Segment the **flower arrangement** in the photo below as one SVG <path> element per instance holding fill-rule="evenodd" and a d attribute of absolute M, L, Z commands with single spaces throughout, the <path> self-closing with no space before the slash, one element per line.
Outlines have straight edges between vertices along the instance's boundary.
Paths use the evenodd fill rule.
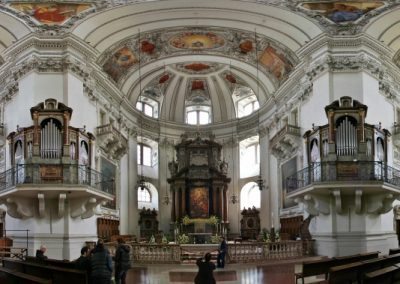
<path fill-rule="evenodd" d="M 189 243 L 189 236 L 185 234 L 182 234 L 177 237 L 177 242 L 180 244 L 185 244 Z"/>
<path fill-rule="evenodd" d="M 216 234 L 215 235 L 211 235 L 211 243 L 215 244 L 220 243 L 220 236 Z"/>
<path fill-rule="evenodd" d="M 187 215 L 185 215 L 182 219 L 182 224 L 184 225 L 188 225 L 194 223 L 199 223 L 204 222 L 208 224 L 214 225 L 214 226 L 218 224 L 219 222 L 219 218 L 216 216 L 215 215 L 211 215 L 208 219 L 200 218 L 192 218 L 192 219 Z"/>
<path fill-rule="evenodd" d="M 168 239 L 164 234 L 161 241 L 162 243 L 163 244 L 168 244 Z"/>
<path fill-rule="evenodd" d="M 270 232 L 265 228 L 263 229 L 262 230 L 262 238 L 264 242 L 270 242 Z"/>
<path fill-rule="evenodd" d="M 150 239 L 149 240 L 149 244 L 155 244 L 156 242 L 155 243 L 155 239 L 154 235 L 151 235 Z"/>

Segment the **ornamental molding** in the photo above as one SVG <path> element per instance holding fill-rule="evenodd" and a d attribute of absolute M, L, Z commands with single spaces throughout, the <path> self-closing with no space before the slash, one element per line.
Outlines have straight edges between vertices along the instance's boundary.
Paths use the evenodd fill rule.
<path fill-rule="evenodd" d="M 11 70 L 5 73 L 2 79 L 5 83 L 0 91 L 1 96 L 0 101 L 8 101 L 18 90 L 18 81 L 22 78 L 28 73 L 34 70 L 35 71 L 40 73 L 61 72 L 70 71 L 79 77 L 84 81 L 89 77 L 90 72 L 90 68 L 84 65 L 80 61 L 67 57 L 62 58 L 52 57 L 43 57 L 31 56 L 14 67 L 9 69 Z"/>

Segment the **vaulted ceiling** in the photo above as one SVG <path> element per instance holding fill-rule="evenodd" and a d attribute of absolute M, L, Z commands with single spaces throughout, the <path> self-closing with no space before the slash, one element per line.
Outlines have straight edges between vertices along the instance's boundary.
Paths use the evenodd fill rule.
<path fill-rule="evenodd" d="M 275 93 L 292 78 L 298 67 L 308 60 L 308 48 L 321 37 L 353 37 L 358 34 L 364 34 L 391 49 L 392 60 L 396 62 L 400 48 L 400 6 L 395 1 L 295 1 L 261 0 L 257 1 L 219 0 L 167 0 L 163 1 L 71 1 L 52 3 L 44 1 L 3 1 L 0 7 L 0 55 L 4 61 L 10 51 L 20 42 L 32 35 L 42 38 L 61 38 L 70 37 L 79 42 L 94 54 L 93 60 L 97 67 L 133 106 L 137 101 L 141 90 L 162 105 L 160 117 L 179 122 L 184 122 L 184 101 L 199 89 L 212 103 L 213 122 L 221 122 L 235 118 L 233 91 L 238 95 L 244 90 L 252 89 L 262 106 L 273 101 Z"/>

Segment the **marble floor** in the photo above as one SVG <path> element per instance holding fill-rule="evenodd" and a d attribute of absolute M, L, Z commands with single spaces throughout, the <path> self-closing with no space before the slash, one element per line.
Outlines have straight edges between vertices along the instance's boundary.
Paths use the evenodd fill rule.
<path fill-rule="evenodd" d="M 298 259 L 286 261 L 276 261 L 267 263 L 251 264 L 227 264 L 224 269 L 217 268 L 214 273 L 217 283 L 222 284 L 295 284 L 294 273 L 298 266 L 304 259 Z M 127 277 L 127 283 L 144 284 L 192 284 L 197 271 L 197 266 L 194 264 L 178 264 L 174 265 L 135 265 L 129 271 Z M 311 258 L 306 259 L 310 260 Z"/>

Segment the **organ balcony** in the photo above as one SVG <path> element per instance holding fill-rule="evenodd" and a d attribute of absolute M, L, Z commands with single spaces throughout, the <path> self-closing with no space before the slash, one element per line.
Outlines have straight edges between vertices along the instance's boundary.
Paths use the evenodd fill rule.
<path fill-rule="evenodd" d="M 89 218 L 98 212 L 98 205 L 114 201 L 114 178 L 92 169 L 94 135 L 81 128 L 76 128 L 69 125 L 72 109 L 53 99 L 47 99 L 45 102 L 31 108 L 31 113 L 33 125 L 26 127 L 17 127 L 16 131 L 10 133 L 7 137 L 10 155 L 10 168 L 0 174 L 0 204 L 7 205 L 7 213 L 14 218 L 28 218 L 38 216 L 43 217 L 56 207 L 58 218 L 68 213 L 72 217 Z M 32 202 L 35 198 L 38 202 Z"/>
<path fill-rule="evenodd" d="M 293 198 L 295 202 L 304 204 L 305 209 L 309 214 L 317 216 L 321 213 L 327 215 L 334 210 L 339 214 L 347 211 L 343 208 L 355 207 L 355 214 L 382 214 L 390 211 L 394 200 L 400 198 L 400 171 L 388 165 L 388 142 L 391 135 L 389 131 L 381 127 L 380 123 L 373 125 L 365 123 L 365 119 L 367 112 L 367 106 L 363 105 L 349 97 L 342 97 L 340 101 L 336 101 L 329 105 L 325 109 L 328 119 L 328 125 L 315 127 L 304 134 L 306 149 L 305 159 L 308 166 L 287 178 L 284 188 L 287 197 Z"/>

